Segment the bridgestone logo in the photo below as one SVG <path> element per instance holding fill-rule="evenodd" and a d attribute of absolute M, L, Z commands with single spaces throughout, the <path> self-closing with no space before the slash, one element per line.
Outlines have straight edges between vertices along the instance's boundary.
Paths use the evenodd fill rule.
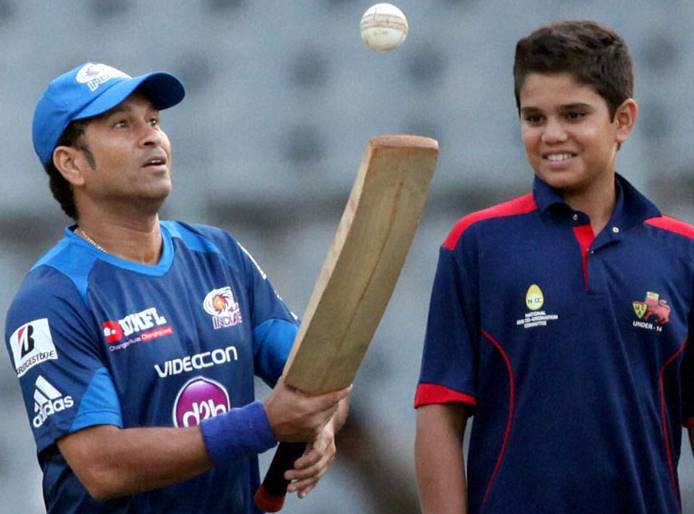
<path fill-rule="evenodd" d="M 154 367 L 160 378 L 177 375 L 195 370 L 199 370 L 217 365 L 226 363 L 238 360 L 237 350 L 235 346 L 229 346 L 223 349 L 216 349 L 212 351 L 204 352 L 190 356 L 168 360 L 161 364 L 155 364 Z"/>
<path fill-rule="evenodd" d="M 70 408 L 74 406 L 74 402 L 72 396 L 65 396 L 42 376 L 38 376 L 35 383 L 34 400 L 34 411 L 36 414 L 32 420 L 32 423 L 35 428 L 39 428 L 43 425 L 47 418 L 56 413 Z"/>
<path fill-rule="evenodd" d="M 16 372 L 18 377 L 21 377 L 31 368 L 40 363 L 45 361 L 58 359 L 57 351 L 53 342 L 47 318 L 34 320 L 19 327 L 10 337 L 10 347 L 13 355 Z"/>

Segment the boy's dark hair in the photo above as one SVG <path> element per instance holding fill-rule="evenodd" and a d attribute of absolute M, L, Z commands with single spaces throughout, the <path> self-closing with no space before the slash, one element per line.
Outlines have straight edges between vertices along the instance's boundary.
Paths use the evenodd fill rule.
<path fill-rule="evenodd" d="M 49 186 L 53 195 L 66 215 L 76 220 L 79 218 L 74 200 L 74 196 L 71 184 L 66 180 L 55 166 L 52 159 L 43 166 L 49 177 Z M 73 121 L 68 126 L 63 133 L 56 146 L 61 146 L 78 147 L 80 139 L 85 132 L 86 123 L 79 121 Z"/>
<path fill-rule="evenodd" d="M 528 73 L 570 73 L 579 84 L 593 87 L 597 93 L 606 100 L 612 120 L 617 109 L 626 99 L 633 97 L 634 78 L 632 61 L 626 44 L 620 36 L 610 29 L 593 21 L 563 21 L 541 27 L 517 42 L 513 70 L 516 105 L 520 111 L 520 92 Z"/>

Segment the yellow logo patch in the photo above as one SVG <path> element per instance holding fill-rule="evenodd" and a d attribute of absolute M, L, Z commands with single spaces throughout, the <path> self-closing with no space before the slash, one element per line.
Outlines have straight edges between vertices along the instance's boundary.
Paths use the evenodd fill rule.
<path fill-rule="evenodd" d="M 637 301 L 635 301 L 631 303 L 636 314 L 639 319 L 643 318 L 643 317 L 646 312 L 648 308 L 648 306 L 643 302 Z"/>
<path fill-rule="evenodd" d="M 527 291 L 525 300 L 527 306 L 529 310 L 537 310 L 543 307 L 544 301 L 544 296 L 542 291 L 537 284 L 532 284 Z"/>
<path fill-rule="evenodd" d="M 538 327 L 543 327 L 547 326 L 549 322 L 553 322 L 559 319 L 558 314 L 548 314 L 543 308 L 545 301 L 544 294 L 538 284 L 531 284 L 528 289 L 525 296 L 525 303 L 528 310 L 521 319 L 516 320 L 516 325 L 521 326 L 525 329 L 530 329 Z"/>

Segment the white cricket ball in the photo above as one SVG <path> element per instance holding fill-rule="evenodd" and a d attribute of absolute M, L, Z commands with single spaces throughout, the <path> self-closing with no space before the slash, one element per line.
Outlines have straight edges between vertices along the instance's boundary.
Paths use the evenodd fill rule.
<path fill-rule="evenodd" d="M 408 31 L 408 22 L 403 12 L 397 7 L 388 3 L 379 3 L 368 8 L 361 18 L 360 26 L 361 36 L 366 45 L 375 50 L 380 51 L 390 51 L 400 46 L 406 38 Z"/>

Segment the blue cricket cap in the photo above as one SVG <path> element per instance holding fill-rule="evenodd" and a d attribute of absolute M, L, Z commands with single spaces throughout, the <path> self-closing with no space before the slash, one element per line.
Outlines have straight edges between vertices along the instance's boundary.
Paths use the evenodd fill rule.
<path fill-rule="evenodd" d="M 66 128 L 72 121 L 96 116 L 114 108 L 139 88 L 149 99 L 157 109 L 161 110 L 174 106 L 182 100 L 185 94 L 184 87 L 178 78 L 167 72 L 155 72 L 133 77 L 108 65 L 90 62 L 81 65 L 59 76 L 51 82 L 36 106 L 33 122 L 32 133 L 34 148 L 42 164 L 48 163 L 52 158 L 52 154 Z"/>

